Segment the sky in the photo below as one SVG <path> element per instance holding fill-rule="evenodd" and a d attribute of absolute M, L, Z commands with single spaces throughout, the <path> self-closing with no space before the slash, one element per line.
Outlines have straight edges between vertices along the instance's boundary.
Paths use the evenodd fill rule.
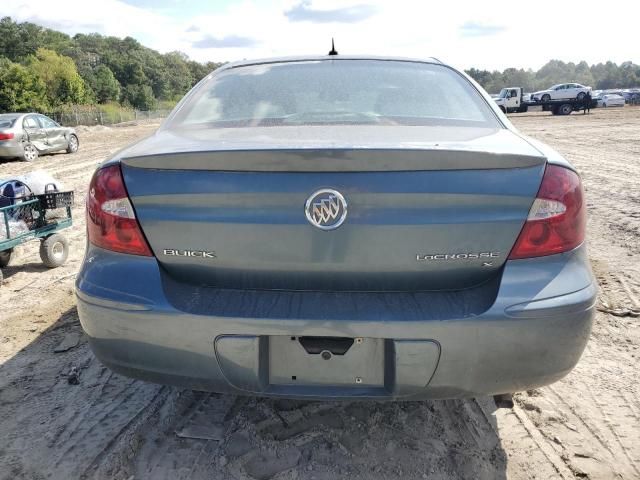
<path fill-rule="evenodd" d="M 640 0 L 612 0 L 596 8 L 591 3 L 541 0 L 519 6 L 512 0 L 449 0 L 441 2 L 408 0 L 80 0 L 12 0 L 3 4 L 1 16 L 10 16 L 17 21 L 29 21 L 70 34 L 95 32 L 120 37 L 131 36 L 146 46 L 163 52 L 182 51 L 194 60 L 222 62 L 246 59 L 305 54 L 326 54 L 333 36 L 338 53 L 388 55 L 419 58 L 434 57 L 460 68 L 503 69 L 509 67 L 538 69 L 550 59 L 578 62 L 585 59 L 589 64 L 607 61 L 640 63 L 640 49 L 637 42 L 640 16 Z"/>

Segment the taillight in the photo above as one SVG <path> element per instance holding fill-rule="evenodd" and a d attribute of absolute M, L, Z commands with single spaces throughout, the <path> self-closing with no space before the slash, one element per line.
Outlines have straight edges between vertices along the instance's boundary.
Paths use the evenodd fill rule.
<path fill-rule="evenodd" d="M 510 254 L 508 259 L 518 259 L 545 256 L 569 251 L 582 243 L 585 239 L 586 221 L 586 210 L 581 182 L 579 176 L 571 170 L 557 165 L 547 165 L 538 194 L 531 208 L 526 222 Z"/>
<path fill-rule="evenodd" d="M 140 228 L 126 190 L 119 163 L 100 169 L 95 172 L 90 184 L 87 200 L 87 225 L 89 241 L 97 246 L 108 250 L 135 255 L 154 256 Z"/>
<path fill-rule="evenodd" d="M 14 137 L 14 133 L 12 132 L 0 132 L 0 140 L 6 140 L 13 139 Z"/>

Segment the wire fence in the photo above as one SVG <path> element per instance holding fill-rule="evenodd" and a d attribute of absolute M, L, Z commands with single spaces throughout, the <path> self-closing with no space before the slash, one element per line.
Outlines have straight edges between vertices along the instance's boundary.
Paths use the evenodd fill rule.
<path fill-rule="evenodd" d="M 102 125 L 110 125 L 138 120 L 161 119 L 165 118 L 170 112 L 170 110 L 155 110 L 151 111 L 129 110 L 104 111 L 96 109 L 92 111 L 60 112 L 43 113 L 60 124 L 66 126 L 76 126 L 83 125 L 87 126 Z"/>

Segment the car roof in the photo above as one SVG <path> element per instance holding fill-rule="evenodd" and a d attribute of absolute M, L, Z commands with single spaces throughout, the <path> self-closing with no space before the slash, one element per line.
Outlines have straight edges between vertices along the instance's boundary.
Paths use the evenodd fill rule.
<path fill-rule="evenodd" d="M 257 65 L 276 63 L 290 63 L 316 61 L 332 61 L 355 60 L 397 61 L 400 62 L 425 63 L 446 65 L 438 59 L 431 57 L 421 59 L 405 57 L 386 56 L 364 55 L 312 55 L 310 56 L 288 56 L 236 61 L 225 64 L 215 71 L 225 70 L 239 67 Z"/>

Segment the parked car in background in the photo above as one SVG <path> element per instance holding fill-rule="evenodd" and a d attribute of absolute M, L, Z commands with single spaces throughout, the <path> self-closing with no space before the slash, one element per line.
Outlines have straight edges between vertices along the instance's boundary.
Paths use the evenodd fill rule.
<path fill-rule="evenodd" d="M 626 103 L 636 104 L 640 103 L 640 89 L 628 89 L 620 92 L 619 93 L 624 99 Z"/>
<path fill-rule="evenodd" d="M 9 158 L 18 158 L 25 161 L 35 161 L 40 154 L 66 150 L 67 153 L 75 153 L 79 147 L 79 140 L 75 129 L 68 127 L 64 127 L 48 117 L 37 113 L 8 113 L 0 115 L 0 157 Z"/>
<path fill-rule="evenodd" d="M 623 96 L 616 94 L 602 94 L 597 98 L 598 106 L 607 108 L 608 107 L 624 107 L 625 103 L 625 100 Z"/>
<path fill-rule="evenodd" d="M 566 83 L 552 86 L 549 89 L 535 92 L 531 95 L 531 101 L 546 102 L 552 100 L 556 100 L 575 99 L 582 100 L 587 92 L 591 90 L 591 87 L 575 83 Z"/>
<path fill-rule="evenodd" d="M 516 131 L 492 99 L 466 75 L 438 61 L 330 55 L 229 63 L 215 71 L 186 95 L 154 135 L 116 153 L 96 169 L 87 192 L 87 252 L 76 282 L 79 317 L 95 355 L 111 369 L 133 377 L 200 390 L 307 399 L 409 399 L 471 397 L 539 388 L 568 374 L 579 360 L 589 338 L 597 289 L 585 247 L 586 204 L 579 174 L 562 156 L 549 147 Z"/>

